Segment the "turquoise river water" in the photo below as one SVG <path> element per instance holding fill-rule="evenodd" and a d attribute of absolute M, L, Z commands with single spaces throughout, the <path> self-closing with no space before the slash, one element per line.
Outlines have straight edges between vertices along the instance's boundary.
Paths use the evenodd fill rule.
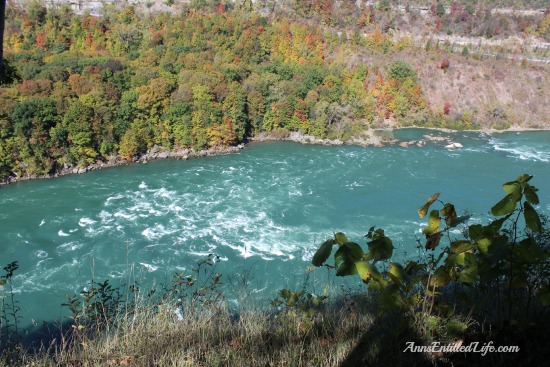
<path fill-rule="evenodd" d="M 13 280 L 24 326 L 67 317 L 69 311 L 61 306 L 67 294 L 79 293 L 92 277 L 98 280 L 111 279 L 114 285 L 132 275 L 144 283 L 163 283 L 175 272 L 187 272 L 210 252 L 220 255 L 219 271 L 225 276 L 246 278 L 248 292 L 271 300 L 279 289 L 300 284 L 316 246 L 335 231 L 342 231 L 361 244 L 366 243 L 362 237 L 371 226 L 382 227 L 394 242 L 396 256 L 403 258 L 417 255 L 416 241 L 425 222 L 418 218 L 417 209 L 433 192 L 441 192 L 441 200 L 453 202 L 459 213 L 466 211 L 473 215 L 473 221 L 487 221 L 489 208 L 503 196 L 501 184 L 524 173 L 535 175 L 531 183 L 540 189 L 539 212 L 550 213 L 550 132 L 506 133 L 491 136 L 475 133 L 451 133 L 452 140 L 464 144 L 464 149 L 445 151 L 443 142 L 430 142 L 422 148 L 391 146 L 381 148 L 349 146 L 309 146 L 286 142 L 253 143 L 237 154 L 186 160 L 163 160 L 50 179 L 18 183 L 0 188 L 0 266 L 16 260 L 21 264 Z M 394 132 L 399 140 L 420 139 L 426 130 L 410 129 Z M 237 303 L 241 295 L 233 293 L 229 302 Z"/>

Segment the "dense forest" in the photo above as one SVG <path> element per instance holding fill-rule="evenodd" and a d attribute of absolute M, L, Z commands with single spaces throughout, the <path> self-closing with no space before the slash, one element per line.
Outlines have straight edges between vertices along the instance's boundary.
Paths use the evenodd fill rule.
<path fill-rule="evenodd" d="M 521 120 L 509 98 L 525 104 L 526 116 L 540 116 L 530 127 L 548 127 L 548 65 L 530 65 L 529 57 L 548 57 L 547 53 L 527 55 L 527 46 L 504 61 L 489 53 L 499 49 L 473 52 L 469 45 L 456 50 L 429 37 L 438 34 L 497 41 L 510 37 L 550 42 L 550 10 L 525 16 L 495 12 L 494 6 L 512 6 L 512 0 L 445 2 L 416 1 L 396 8 L 390 0 L 376 2 L 319 0 L 217 2 L 197 0 L 181 3 L 165 0 L 160 11 L 158 2 L 122 7 L 105 3 L 99 15 L 77 14 L 67 5 L 48 8 L 34 1 L 21 6 L 8 1 L 3 44 L 6 71 L 0 80 L 0 180 L 50 175 L 103 162 L 132 160 L 151 150 L 215 149 L 238 144 L 259 136 L 286 138 L 294 131 L 317 138 L 351 142 L 373 129 L 416 125 L 460 129 L 492 128 L 505 129 Z M 417 248 L 424 254 L 401 264 L 393 257 L 392 241 L 381 228 L 372 227 L 365 236 L 366 244 L 354 243 L 341 231 L 318 246 L 301 289 L 281 289 L 270 310 L 232 312 L 226 305 L 214 254 L 197 263 L 192 276 L 175 273 L 169 283 L 149 292 L 130 284 L 116 286 L 93 279 L 83 291 L 67 296 L 63 307 L 70 312 L 70 324 L 33 354 L 24 349 L 16 290 L 12 283 L 19 266 L 16 260 L 3 267 L 0 321 L 0 366 L 112 366 L 173 365 L 214 366 L 503 365 L 542 365 L 548 358 L 548 307 L 550 303 L 548 217 L 538 214 L 538 189 L 529 182 L 534 177 L 525 174 L 502 185 L 505 196 L 489 210 L 494 217 L 488 224 L 469 223 L 470 214 L 458 216 L 455 206 L 432 195 L 418 210 L 419 219 L 425 218 Z M 309 292 L 309 282 L 318 270 L 333 276 L 354 276 L 369 287 L 357 295 L 341 286 L 343 300 Z M 512 353 L 484 354 L 450 353 L 404 353 L 404 344 L 413 341 L 423 345 L 436 341 L 459 347 L 479 343 L 522 348 Z M 497 85 L 498 101 L 483 92 L 486 85 Z M 521 2 L 534 8 L 548 5 L 542 0 Z M 428 34 L 418 41 L 410 34 Z M 427 7 L 423 14 L 413 7 Z"/>
<path fill-rule="evenodd" d="M 15 80 L 0 87 L 0 177 L 26 177 L 52 174 L 71 167 L 82 167 L 121 156 L 131 160 L 156 144 L 166 149 L 183 148 L 202 149 L 236 144 L 262 132 L 285 138 L 290 131 L 299 131 L 317 138 L 348 140 L 369 128 L 381 126 L 390 121 L 396 125 L 428 125 L 449 115 L 451 104 L 434 107 L 427 102 L 416 71 L 401 55 L 413 47 L 410 39 L 390 37 L 391 32 L 412 24 L 383 1 L 375 6 L 357 6 L 354 2 L 294 1 L 288 8 L 254 9 L 251 2 L 223 4 L 202 0 L 180 5 L 171 12 L 138 12 L 132 5 L 121 9 L 111 4 L 102 8 L 102 16 L 76 15 L 67 5 L 47 9 L 37 1 L 21 7 L 8 4 L 4 40 L 6 63 Z M 548 39 L 550 32 L 550 14 L 501 22 L 483 12 L 483 6 L 453 3 L 449 11 L 433 6 L 430 25 L 443 31 L 489 36 L 498 33 L 529 33 Z M 474 128 L 477 124 L 466 111 L 453 117 L 451 127 Z M 443 58 L 437 67 L 444 72 L 449 66 L 449 59 Z M 365 62 L 379 55 L 381 61 L 374 63 Z M 459 57 L 468 57 L 466 47 Z"/>

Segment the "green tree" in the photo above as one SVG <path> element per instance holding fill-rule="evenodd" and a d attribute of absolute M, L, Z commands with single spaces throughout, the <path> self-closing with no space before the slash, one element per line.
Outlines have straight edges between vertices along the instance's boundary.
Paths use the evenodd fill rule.
<path fill-rule="evenodd" d="M 6 4 L 6 0 L 0 0 L 0 80 L 2 80 L 4 75 L 5 69 L 3 57 L 4 34 L 5 24 L 5 16 Z"/>
<path fill-rule="evenodd" d="M 391 10 L 391 5 L 390 0 L 380 0 L 377 6 L 378 10 L 382 11 L 387 12 L 390 10 Z"/>
<path fill-rule="evenodd" d="M 261 122 L 265 113 L 265 103 L 264 98 L 259 91 L 255 90 L 247 94 L 248 117 L 250 121 L 250 127 L 252 135 L 259 132 L 260 128 Z"/>
<path fill-rule="evenodd" d="M 131 123 L 137 116 L 139 112 L 138 105 L 137 107 L 138 93 L 133 89 L 123 91 L 120 102 L 116 111 L 115 118 L 113 122 L 113 132 L 115 139 L 119 139 L 125 134 Z"/>
<path fill-rule="evenodd" d="M 191 129 L 190 133 L 192 146 L 196 149 L 201 149 L 207 146 L 208 142 L 208 127 L 214 122 L 221 122 L 221 116 L 219 108 L 217 108 L 213 95 L 208 86 L 198 84 L 192 88 L 193 98 L 191 124 Z"/>
<path fill-rule="evenodd" d="M 92 127 L 95 117 L 93 109 L 82 104 L 79 100 L 75 100 L 69 107 L 63 118 L 63 126 L 67 129 L 68 136 L 70 159 L 73 163 L 77 163 L 83 166 L 93 163 L 98 154 L 95 148 L 94 136 Z"/>
<path fill-rule="evenodd" d="M 247 130 L 246 98 L 238 83 L 231 83 L 230 90 L 223 104 L 223 108 L 224 116 L 231 122 L 237 141 L 243 141 Z"/>
<path fill-rule="evenodd" d="M 133 129 L 128 129 L 120 141 L 119 153 L 124 157 L 130 161 L 134 156 L 138 154 L 139 150 L 139 146 L 136 135 Z"/>
<path fill-rule="evenodd" d="M 141 43 L 143 36 L 140 30 L 134 25 L 119 24 L 113 31 L 114 35 L 114 41 L 113 48 L 116 54 L 120 55 L 122 54 L 126 54 L 132 51 L 136 51 Z"/>
<path fill-rule="evenodd" d="M 389 77 L 396 79 L 398 81 L 403 81 L 408 78 L 412 78 L 415 82 L 417 78 L 416 73 L 409 64 L 400 60 L 396 60 L 398 61 L 393 62 L 388 72 Z"/>
<path fill-rule="evenodd" d="M 206 111 L 202 110 L 197 110 L 192 113 L 191 125 L 191 129 L 190 133 L 191 137 L 191 144 L 194 149 L 201 149 L 207 146 L 208 142 L 208 131 Z"/>
<path fill-rule="evenodd" d="M 54 168 L 54 162 L 51 158 L 49 134 L 50 129 L 56 126 L 58 119 L 56 103 L 53 99 L 45 99 L 29 98 L 28 100 L 22 101 L 15 106 L 10 118 L 13 123 L 14 144 L 21 164 L 17 167 L 18 174 L 22 175 L 49 174 Z"/>
<path fill-rule="evenodd" d="M 440 17 L 444 15 L 445 15 L 446 11 L 444 4 L 440 1 L 437 2 L 436 11 L 436 15 L 438 15 Z"/>
<path fill-rule="evenodd" d="M 169 98 L 171 93 L 174 89 L 176 84 L 175 81 L 164 77 L 151 79 L 148 84 L 136 88 L 138 95 L 137 106 L 151 116 L 158 116 L 167 111 L 169 104 Z"/>

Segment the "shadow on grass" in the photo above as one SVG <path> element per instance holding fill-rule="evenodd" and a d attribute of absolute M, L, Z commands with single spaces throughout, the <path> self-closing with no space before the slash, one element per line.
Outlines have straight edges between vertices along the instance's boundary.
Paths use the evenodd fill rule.
<path fill-rule="evenodd" d="M 71 341 L 72 335 L 72 322 L 68 320 L 63 322 L 59 320 L 55 322 L 48 322 L 44 321 L 40 326 L 29 326 L 19 330 L 19 336 L 2 334 L 0 342 L 0 357 L 6 360 L 17 360 L 24 355 L 32 355 L 50 350 L 58 349 L 64 345 L 68 345 Z"/>
<path fill-rule="evenodd" d="M 400 315 L 396 314 L 387 314 L 375 319 L 372 325 L 362 336 L 354 348 L 346 357 L 339 367 L 376 366 L 423 366 L 432 364 L 423 353 L 411 353 L 403 352 L 407 346 L 406 342 L 414 342 L 418 345 L 420 342 L 415 330 L 411 326 L 411 322 Z"/>
<path fill-rule="evenodd" d="M 354 345 L 337 366 L 342 367 L 371 366 L 457 366 L 545 366 L 550 360 L 550 321 L 545 319 L 522 328 L 511 328 L 468 333 L 460 338 L 464 347 L 476 342 L 478 351 L 485 345 L 502 346 L 518 346 L 520 351 L 512 353 L 495 352 L 483 354 L 478 352 L 456 353 L 430 353 L 406 351 L 409 342 L 414 342 L 415 346 L 428 346 L 432 342 L 421 338 L 409 319 L 403 314 L 393 312 L 376 317 L 368 325 L 357 325 L 336 335 L 332 332 L 341 325 L 337 323 L 322 326 L 318 333 L 310 333 L 306 339 L 283 337 L 269 328 L 257 336 L 259 340 L 253 341 L 251 337 L 246 338 L 251 344 L 243 340 L 242 345 L 232 348 L 231 344 L 237 342 L 240 332 L 234 330 L 239 318 L 227 322 L 228 329 L 223 331 L 218 338 L 210 339 L 210 344 L 203 344 L 194 349 L 202 352 L 195 360 L 205 366 L 211 365 L 210 361 L 217 360 L 220 366 L 259 366 L 263 367 L 288 366 L 325 366 L 328 360 L 317 359 L 313 350 L 324 343 L 333 336 L 332 343 L 344 345 L 346 341 L 354 341 Z M 69 343 L 72 327 L 70 321 L 62 324 L 44 324 L 39 327 L 33 327 L 23 331 L 25 349 L 25 353 L 30 353 L 63 347 L 63 343 Z M 135 351 L 151 349 L 148 358 L 151 366 L 156 366 L 162 355 L 162 349 L 169 345 L 181 349 L 192 348 L 194 343 L 190 341 L 185 342 L 183 333 L 186 329 L 178 329 L 173 333 L 163 333 L 150 340 L 145 333 L 137 342 Z M 284 350 L 293 350 L 295 344 L 303 344 L 306 349 L 297 354 L 286 354 Z M 237 357 L 227 358 L 231 353 L 242 354 Z M 300 354 L 300 360 L 288 358 Z M 276 355 L 285 356 L 281 359 Z M 441 340 L 441 345 L 447 344 Z"/>
<path fill-rule="evenodd" d="M 70 335 L 72 328 L 72 322 L 68 321 L 63 322 L 58 321 L 56 322 L 43 322 L 41 326 L 29 327 L 22 332 L 23 338 L 22 343 L 28 351 L 32 353 L 35 351 L 42 349 L 46 349 L 54 345 L 60 346 Z"/>
<path fill-rule="evenodd" d="M 546 319 L 522 328 L 507 328 L 467 334 L 455 341 L 464 346 L 470 346 L 478 351 L 452 353 L 430 352 L 430 353 L 406 351 L 409 342 L 414 342 L 414 346 L 429 346 L 433 342 L 421 339 L 409 321 L 402 316 L 393 314 L 377 318 L 370 329 L 363 334 L 358 342 L 339 367 L 374 366 L 451 366 L 455 367 L 478 366 L 482 367 L 519 366 L 545 366 L 550 365 L 550 320 Z M 519 351 L 508 352 L 496 350 L 500 347 L 519 347 Z M 487 347 L 487 353 L 482 353 L 483 347 Z M 444 346 L 449 344 L 442 341 L 439 345 Z M 490 352 L 490 347 L 495 347 L 494 351 Z"/>

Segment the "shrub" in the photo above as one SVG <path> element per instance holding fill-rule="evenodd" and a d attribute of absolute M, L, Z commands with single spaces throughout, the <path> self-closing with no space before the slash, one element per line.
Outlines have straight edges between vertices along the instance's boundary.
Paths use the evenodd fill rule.
<path fill-rule="evenodd" d="M 450 102 L 446 101 L 443 108 L 443 111 L 445 115 L 449 115 L 451 109 L 451 105 Z"/>
<path fill-rule="evenodd" d="M 403 61 L 398 60 L 393 63 L 388 72 L 389 76 L 399 81 L 403 81 L 408 78 L 412 78 L 415 82 L 417 77 L 416 73 L 409 64 Z"/>
<path fill-rule="evenodd" d="M 478 316 L 478 323 L 488 322 L 502 327 L 521 320 L 526 326 L 550 305 L 550 254 L 547 235 L 542 240 L 539 235 L 544 233 L 541 218 L 533 207 L 539 203 L 537 188 L 528 183 L 533 177 L 526 174 L 502 185 L 506 196 L 491 208 L 491 213 L 498 218 L 485 225 L 480 224 L 466 225 L 463 230 L 466 239 L 452 239 L 451 230 L 469 219 L 470 215 L 458 216 L 453 204 L 440 202 L 438 193 L 434 194 L 417 211 L 421 218 L 429 214 L 428 225 L 421 231 L 426 237 L 424 258 L 408 261 L 403 264 L 389 261 L 393 254 L 393 243 L 383 229 L 370 228 L 366 236 L 368 251 L 364 252 L 359 244 L 351 241 L 341 232 L 336 233 L 333 238 L 324 242 L 314 254 L 312 262 L 314 266 L 323 266 L 336 246 L 334 264 L 337 276 L 358 275 L 363 282 L 368 285 L 369 294 L 378 300 L 382 315 L 396 308 L 410 317 L 416 329 L 424 335 L 433 338 L 433 332 L 440 327 L 450 336 L 453 330 L 463 332 L 471 325 L 470 316 Z M 441 250 L 435 251 L 443 240 L 449 240 L 449 245 Z M 441 210 L 429 210 L 436 201 L 442 204 Z M 496 292 L 503 295 L 497 299 L 493 299 Z"/>

